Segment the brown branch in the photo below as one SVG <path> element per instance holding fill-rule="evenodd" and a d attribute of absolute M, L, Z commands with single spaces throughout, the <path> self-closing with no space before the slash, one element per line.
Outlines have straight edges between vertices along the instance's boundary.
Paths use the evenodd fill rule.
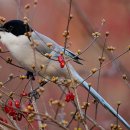
<path fill-rule="evenodd" d="M 86 115 L 85 116 L 88 120 L 94 124 L 94 126 L 95 126 L 101 129 L 101 130 L 105 130 L 105 128 L 104 128 L 100 125 L 94 120 L 90 117 L 90 116 Z"/>
<path fill-rule="evenodd" d="M 34 114 L 39 115 L 50 120 L 54 123 L 57 124 L 57 125 L 65 130 L 67 130 L 69 129 L 65 127 L 56 120 L 54 119 L 49 115 L 40 113 L 35 113 L 34 111 Z"/>
<path fill-rule="evenodd" d="M 18 130 L 16 128 L 0 120 L 0 124 L 10 129 L 11 130 Z"/>
<path fill-rule="evenodd" d="M 67 24 L 66 29 L 67 35 L 65 36 L 64 47 L 64 55 L 67 47 L 67 44 L 69 32 L 69 27 L 71 19 L 70 14 L 71 16 L 71 10 L 72 4 L 72 0 L 70 0 L 69 7 L 68 21 Z"/>

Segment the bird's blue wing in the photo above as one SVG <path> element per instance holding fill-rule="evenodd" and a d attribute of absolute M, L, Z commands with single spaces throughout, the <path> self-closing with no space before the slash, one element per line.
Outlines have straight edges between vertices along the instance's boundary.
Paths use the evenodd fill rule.
<path fill-rule="evenodd" d="M 32 39 L 38 43 L 38 46 L 36 47 L 37 51 L 38 51 L 43 54 L 50 53 L 53 51 L 55 51 L 59 56 L 59 53 L 64 51 L 64 47 L 61 46 L 54 41 L 48 37 L 39 33 L 35 31 L 35 32 L 32 33 Z M 79 64 L 83 64 L 79 61 L 84 59 L 82 59 L 78 56 L 72 52 L 70 50 L 66 49 L 65 54 L 66 56 L 71 58 L 72 60 L 73 58 L 73 61 Z M 52 43 L 52 47 L 50 49 L 47 45 L 47 43 Z"/>

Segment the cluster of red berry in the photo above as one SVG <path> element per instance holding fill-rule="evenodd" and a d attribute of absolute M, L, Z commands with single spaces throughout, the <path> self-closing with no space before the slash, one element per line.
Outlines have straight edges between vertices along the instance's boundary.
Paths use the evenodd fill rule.
<path fill-rule="evenodd" d="M 60 67 L 63 68 L 64 68 L 65 64 L 65 61 L 63 56 L 61 54 L 59 57 L 58 55 L 58 60 L 60 64 Z"/>
<path fill-rule="evenodd" d="M 28 102 L 27 105 L 26 104 L 24 110 L 22 110 L 21 105 L 21 101 L 22 97 L 28 96 L 29 95 L 25 92 L 23 92 L 20 94 L 21 98 L 20 100 L 16 100 L 12 99 L 7 100 L 6 104 L 2 107 L 5 113 L 12 117 L 14 119 L 12 120 L 21 121 L 23 117 L 24 117 L 24 118 L 29 116 L 30 113 L 34 112 L 34 109 L 32 104 L 29 100 L 29 104 Z M 0 120 L 5 122 L 5 123 L 8 121 L 1 118 L 0 119 Z"/>
<path fill-rule="evenodd" d="M 20 109 L 20 101 L 19 100 L 15 100 L 14 103 L 12 100 L 8 100 L 6 105 L 4 107 L 4 111 L 8 114 L 10 114 L 8 115 L 13 117 L 13 120 L 21 121 L 22 119 L 23 114 L 17 111 L 17 109 Z"/>
<path fill-rule="evenodd" d="M 73 101 L 74 101 L 75 96 L 74 95 L 73 93 L 69 91 L 70 92 L 66 94 L 65 102 L 66 100 L 66 102 Z"/>

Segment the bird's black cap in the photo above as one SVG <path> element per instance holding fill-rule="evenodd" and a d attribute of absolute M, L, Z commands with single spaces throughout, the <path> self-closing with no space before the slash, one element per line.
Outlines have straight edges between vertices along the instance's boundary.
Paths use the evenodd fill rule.
<path fill-rule="evenodd" d="M 2 26 L 0 27 L 0 31 L 3 31 L 10 32 L 16 36 L 24 35 L 26 32 L 32 32 L 33 31 L 31 27 L 27 24 L 26 25 L 23 21 L 19 20 L 12 20 L 7 22 Z"/>

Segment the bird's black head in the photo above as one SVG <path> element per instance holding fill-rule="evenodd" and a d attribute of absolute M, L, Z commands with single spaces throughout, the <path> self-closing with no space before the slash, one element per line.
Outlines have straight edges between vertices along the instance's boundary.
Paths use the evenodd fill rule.
<path fill-rule="evenodd" d="M 1 32 L 2 30 L 8 32 L 9 32 L 15 35 L 16 36 L 24 35 L 26 32 L 32 32 L 33 31 L 31 27 L 29 27 L 29 25 L 24 23 L 23 21 L 19 20 L 13 20 L 6 22 L 1 28 L 0 26 L 1 30 L 0 28 Z"/>

